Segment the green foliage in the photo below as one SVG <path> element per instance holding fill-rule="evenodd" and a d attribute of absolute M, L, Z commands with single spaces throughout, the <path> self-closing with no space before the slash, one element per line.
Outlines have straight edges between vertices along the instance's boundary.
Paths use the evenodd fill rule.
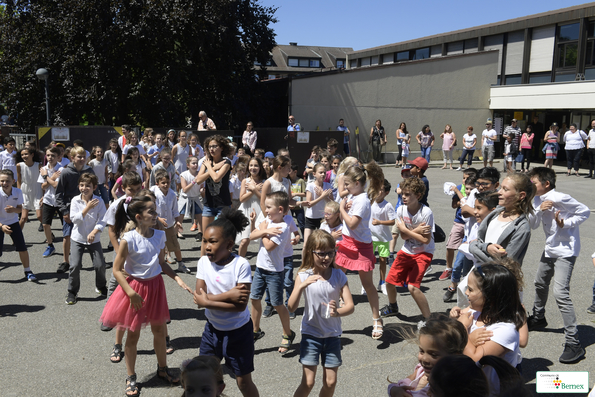
<path fill-rule="evenodd" d="M 275 44 L 272 27 L 276 9 L 262 6 L 255 0 L 24 0 L 4 1 L 5 9 L 0 15 L 0 92 L 10 108 L 18 110 L 20 124 L 28 128 L 45 124 L 44 84 L 34 76 L 37 69 L 43 67 L 50 72 L 50 98 L 53 124 L 77 125 L 84 120 L 91 124 L 117 125 L 127 123 L 155 126 L 185 126 L 190 116 L 196 126 L 198 110 L 205 110 L 220 128 L 233 128 L 253 117 L 259 101 L 255 75 L 266 71 L 253 69 L 255 59 L 265 65 Z"/>

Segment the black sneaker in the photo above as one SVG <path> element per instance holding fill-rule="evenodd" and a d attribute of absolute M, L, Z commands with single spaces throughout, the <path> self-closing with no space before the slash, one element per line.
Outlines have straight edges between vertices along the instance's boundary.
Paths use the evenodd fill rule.
<path fill-rule="evenodd" d="M 587 309 L 587 313 L 594 314 L 595 314 L 595 303 L 594 303 L 588 308 Z"/>
<path fill-rule="evenodd" d="M 100 330 L 104 332 L 108 332 L 112 330 L 114 328 L 104 325 L 103 322 L 100 326 Z"/>
<path fill-rule="evenodd" d="M 113 250 L 113 246 L 111 242 L 111 240 L 108 244 L 107 249 L 105 249 L 109 251 Z"/>
<path fill-rule="evenodd" d="M 398 306 L 397 304 L 389 304 L 380 309 L 380 313 L 381 317 L 386 317 L 395 316 L 399 313 Z"/>
<path fill-rule="evenodd" d="M 66 299 L 65 303 L 69 305 L 73 305 L 76 303 L 77 299 L 75 294 L 69 292 Z"/>
<path fill-rule="evenodd" d="M 456 294 L 456 290 L 455 289 L 451 289 L 451 287 L 449 286 L 443 297 L 443 302 L 448 302 L 452 301 L 453 296 Z"/>
<path fill-rule="evenodd" d="M 529 331 L 531 331 L 547 327 L 548 323 L 544 316 L 541 320 L 534 315 L 532 315 L 528 317 L 527 322 L 528 327 Z"/>
<path fill-rule="evenodd" d="M 100 295 L 100 296 L 104 296 L 106 297 L 108 293 L 107 287 L 103 286 L 105 287 L 95 289 L 96 293 Z"/>
<path fill-rule="evenodd" d="M 38 232 L 43 232 L 44 230 L 43 225 L 44 224 L 40 223 L 38 228 Z"/>
<path fill-rule="evenodd" d="M 276 312 L 273 306 L 267 305 L 263 312 L 263 316 L 264 318 L 268 318 L 270 317 Z"/>
<path fill-rule="evenodd" d="M 70 264 L 66 262 L 61 262 L 57 270 L 57 273 L 64 273 L 68 272 Z"/>
<path fill-rule="evenodd" d="M 198 232 L 195 238 L 196 242 L 202 243 L 200 242 L 202 242 L 203 234 L 202 232 Z"/>
<path fill-rule="evenodd" d="M 581 360 L 585 357 L 585 350 L 580 344 L 576 345 L 565 344 L 563 353 L 559 359 L 560 362 L 566 364 L 571 364 L 577 362 Z"/>

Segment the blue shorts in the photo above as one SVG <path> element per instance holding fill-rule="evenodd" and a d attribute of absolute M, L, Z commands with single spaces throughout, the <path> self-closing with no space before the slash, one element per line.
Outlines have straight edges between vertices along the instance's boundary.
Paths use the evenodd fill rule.
<path fill-rule="evenodd" d="M 100 197 L 101 197 L 105 204 L 109 204 L 109 194 L 107 189 L 104 184 L 100 184 L 97 189 L 99 193 Z"/>
<path fill-rule="evenodd" d="M 283 292 L 285 271 L 277 272 L 273 272 L 261 269 L 256 266 L 252 282 L 250 299 L 261 300 L 267 288 L 270 295 L 271 301 L 271 305 L 275 307 L 283 305 Z"/>
<path fill-rule="evenodd" d="M 254 360 L 253 324 L 251 318 L 246 324 L 234 330 L 228 331 L 220 331 L 214 328 L 212 324 L 207 321 L 202 336 L 199 351 L 199 356 L 215 356 L 221 359 L 225 358 L 228 365 L 229 365 L 236 376 L 241 376 L 246 375 L 254 371 Z"/>
<path fill-rule="evenodd" d="M 209 207 L 205 204 L 203 207 L 202 215 L 205 217 L 212 217 L 214 218 L 218 216 L 225 207 Z"/>
<path fill-rule="evenodd" d="M 194 215 L 200 215 L 204 212 L 203 211 L 200 206 L 197 202 L 193 202 L 194 204 Z M 187 207 L 186 203 L 180 211 L 179 210 L 180 215 L 185 215 L 186 211 L 186 205 Z"/>
<path fill-rule="evenodd" d="M 322 366 L 325 368 L 336 368 L 342 365 L 341 352 L 341 344 L 340 337 L 317 338 L 307 334 L 302 334 L 300 345 L 300 363 L 305 366 L 317 366 L 319 363 L 319 357 L 322 357 Z"/>
<path fill-rule="evenodd" d="M 63 237 L 70 237 L 71 234 L 73 229 L 73 223 L 71 223 L 63 222 L 62 229 L 63 233 Z"/>
<path fill-rule="evenodd" d="M 11 228 L 12 233 L 9 235 L 11 238 L 17 252 L 23 252 L 27 251 L 27 249 L 22 231 L 19 222 L 15 223 L 7 226 Z M 0 229 L 0 256 L 2 256 L 4 240 L 5 233 Z"/>

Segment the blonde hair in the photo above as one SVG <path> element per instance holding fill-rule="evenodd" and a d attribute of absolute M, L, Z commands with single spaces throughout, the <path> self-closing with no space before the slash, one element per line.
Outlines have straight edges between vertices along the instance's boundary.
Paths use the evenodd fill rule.
<path fill-rule="evenodd" d="M 339 213 L 340 207 L 339 203 L 335 201 L 328 201 L 325 205 L 324 209 L 328 208 L 332 210 L 334 214 L 335 213 Z"/>
<path fill-rule="evenodd" d="M 81 146 L 78 146 L 71 148 L 70 153 L 71 156 L 81 155 L 85 155 L 86 157 L 86 152 L 84 148 Z"/>
<path fill-rule="evenodd" d="M 348 168 L 357 164 L 358 163 L 358 159 L 354 157 L 350 156 L 349 156 L 342 160 L 337 170 L 337 176 L 345 173 Z M 335 178 L 333 185 L 334 189 L 338 187 L 338 178 Z"/>
<path fill-rule="evenodd" d="M 378 164 L 374 161 L 372 161 L 364 166 L 354 166 L 349 168 L 345 173 L 345 178 L 349 178 L 352 182 L 359 182 L 363 187 L 369 177 L 369 185 L 367 193 L 370 200 L 373 203 L 383 190 L 384 182 L 384 175 L 382 170 Z"/>
<path fill-rule="evenodd" d="M 533 207 L 532 202 L 535 194 L 535 190 L 534 186 L 529 177 L 525 174 L 519 174 L 514 173 L 507 175 L 506 179 L 510 179 L 513 183 L 514 187 L 516 191 L 517 202 L 515 204 L 514 211 L 519 214 L 527 215 L 533 211 Z M 525 192 L 525 198 L 521 200 L 519 196 L 521 192 Z"/>

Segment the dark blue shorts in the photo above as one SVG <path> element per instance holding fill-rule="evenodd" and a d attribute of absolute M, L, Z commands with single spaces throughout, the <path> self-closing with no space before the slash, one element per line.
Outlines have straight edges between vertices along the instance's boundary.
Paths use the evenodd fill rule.
<path fill-rule="evenodd" d="M 22 231 L 19 222 L 15 222 L 17 223 L 6 225 L 11 228 L 12 233 L 9 235 L 11 238 L 17 252 L 22 252 L 27 251 L 27 249 Z M 2 256 L 5 233 L 0 230 L 0 256 Z"/>
<path fill-rule="evenodd" d="M 229 331 L 220 331 L 214 328 L 211 323 L 207 321 L 202 335 L 200 347 L 199 355 L 204 356 L 215 356 L 221 359 L 225 358 L 227 363 L 232 369 L 236 376 L 241 376 L 249 374 L 254 371 L 254 353 L 253 324 L 251 318 L 246 324 L 237 329 Z"/>

